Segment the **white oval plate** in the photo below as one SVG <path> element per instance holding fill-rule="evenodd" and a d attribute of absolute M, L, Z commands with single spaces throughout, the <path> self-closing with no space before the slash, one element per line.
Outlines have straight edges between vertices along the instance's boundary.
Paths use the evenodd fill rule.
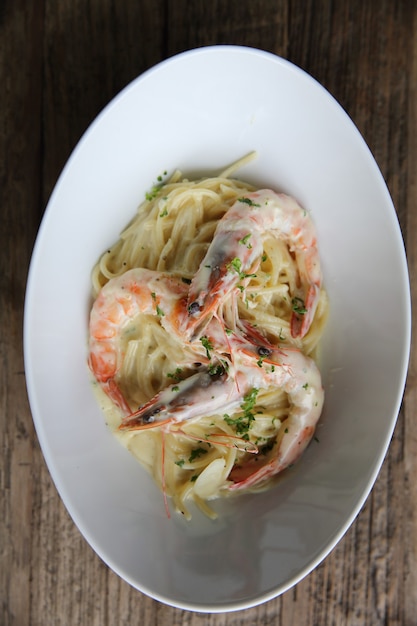
<path fill-rule="evenodd" d="M 379 169 L 355 126 L 329 93 L 304 72 L 283 59 L 255 49 L 223 46 L 198 49 L 169 59 L 133 81 L 101 113 L 75 148 L 52 194 L 37 239 L 30 268 L 25 309 L 24 342 L 27 385 L 33 417 L 42 450 L 57 489 L 78 528 L 100 557 L 116 572 L 137 589 L 161 601 L 180 608 L 204 612 L 222 612 L 250 607 L 280 594 L 302 579 L 328 554 L 353 521 L 376 479 L 394 428 L 404 388 L 410 345 L 410 298 L 406 258 L 396 214 Z M 332 309 L 323 344 L 322 372 L 327 398 L 317 437 L 290 475 L 270 492 L 215 503 L 220 518 L 213 522 L 196 512 L 190 524 L 177 516 L 167 519 L 161 495 L 150 477 L 108 431 L 91 388 L 86 361 L 87 322 L 90 303 L 90 271 L 102 251 L 115 240 L 160 172 L 180 168 L 187 174 L 214 173 L 254 149 L 260 156 L 238 174 L 256 185 L 273 187 L 294 195 L 312 213 L 318 229 L 325 279 Z"/>

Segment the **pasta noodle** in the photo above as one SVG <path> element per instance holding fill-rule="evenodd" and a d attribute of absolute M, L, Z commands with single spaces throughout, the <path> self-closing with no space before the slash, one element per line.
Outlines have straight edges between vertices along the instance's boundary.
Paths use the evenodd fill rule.
<path fill-rule="evenodd" d="M 124 413 L 99 389 L 100 399 L 108 420 L 118 438 L 152 475 L 159 486 L 186 518 L 192 516 L 186 502 L 194 501 L 200 509 L 210 517 L 217 516 L 209 504 L 212 499 L 231 494 L 227 487 L 233 467 L 244 465 L 253 455 L 247 446 L 257 447 L 260 454 L 267 455 L 276 443 L 282 423 L 288 418 L 290 403 L 287 393 L 280 387 L 270 386 L 243 397 L 238 410 L 230 414 L 222 411 L 163 427 L 148 428 L 141 430 L 119 430 Z M 219 221 L 236 202 L 254 192 L 254 187 L 233 177 L 237 170 L 253 158 L 252 154 L 232 165 L 217 176 L 195 180 L 184 179 L 178 170 L 167 180 L 160 180 L 147 194 L 137 213 L 115 243 L 103 253 L 92 272 L 92 292 L 95 299 L 110 280 L 124 275 L 135 267 L 171 274 L 186 285 L 193 279 L 212 241 Z M 285 241 L 266 233 L 263 239 L 263 253 L 257 273 L 246 277 L 245 287 L 234 291 L 234 296 L 224 301 L 221 312 L 225 325 L 232 327 L 236 317 L 262 332 L 270 344 L 287 346 L 315 359 L 327 315 L 328 305 L 325 289 L 321 289 L 315 314 L 308 333 L 303 337 L 291 335 L 291 320 L 294 310 L 294 298 L 299 290 L 299 269 L 296 258 Z M 146 403 L 167 386 L 193 375 L 199 367 L 187 344 L 165 329 L 158 315 L 142 314 L 133 317 L 120 337 L 120 351 L 124 356 L 116 377 L 118 387 L 132 411 Z M 264 489 L 272 480 L 267 480 L 249 488 Z"/>

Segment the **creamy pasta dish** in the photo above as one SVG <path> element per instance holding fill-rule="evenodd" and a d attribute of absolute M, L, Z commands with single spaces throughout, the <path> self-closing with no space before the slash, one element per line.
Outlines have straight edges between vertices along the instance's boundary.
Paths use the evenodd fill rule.
<path fill-rule="evenodd" d="M 169 515 L 169 500 L 177 511 L 190 518 L 189 501 L 193 501 L 207 516 L 216 517 L 210 502 L 216 498 L 268 488 L 279 474 L 295 463 L 312 439 L 322 410 L 324 396 L 316 355 L 329 307 L 323 284 L 315 226 L 310 215 L 294 198 L 270 189 L 257 189 L 235 177 L 238 169 L 254 156 L 248 155 L 215 177 L 188 181 L 178 170 L 169 179 L 164 172 L 146 195 L 135 216 L 111 248 L 103 252 L 92 272 L 93 303 L 89 323 L 89 363 L 108 422 L 119 439 L 151 474 L 163 493 Z"/>

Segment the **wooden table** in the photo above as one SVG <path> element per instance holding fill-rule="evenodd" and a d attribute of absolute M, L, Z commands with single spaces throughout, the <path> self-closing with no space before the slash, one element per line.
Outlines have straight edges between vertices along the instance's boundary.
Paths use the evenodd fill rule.
<path fill-rule="evenodd" d="M 119 90 L 148 67 L 175 53 L 198 46 L 219 43 L 245 44 L 274 52 L 304 68 L 334 95 L 357 125 L 374 154 L 393 197 L 408 252 L 413 299 L 417 297 L 417 3 L 412 0 L 295 1 L 287 0 L 7 0 L 0 1 L 0 260 L 0 370 L 0 626 L 98 625 L 223 626 L 281 624 L 286 626 L 325 625 L 417 625 L 417 434 L 416 353 L 413 349 L 407 389 L 392 443 L 373 491 L 344 539 L 315 571 L 289 592 L 259 607 L 230 614 L 201 615 L 170 608 L 140 594 L 108 569 L 88 546 L 69 517 L 53 485 L 38 445 L 26 396 L 22 343 L 23 305 L 27 272 L 33 244 L 46 203 L 63 165 L 88 124 Z"/>

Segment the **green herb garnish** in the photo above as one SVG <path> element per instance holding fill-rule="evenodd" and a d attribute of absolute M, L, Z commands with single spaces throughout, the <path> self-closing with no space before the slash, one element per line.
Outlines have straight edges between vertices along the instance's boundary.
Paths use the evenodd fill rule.
<path fill-rule="evenodd" d="M 235 271 L 239 276 L 239 279 L 243 279 L 252 277 L 256 277 L 256 274 L 248 274 L 243 271 L 242 270 L 242 262 L 240 258 L 236 257 L 234 257 L 226 266 L 227 270 L 231 271 Z"/>
<path fill-rule="evenodd" d="M 244 197 L 240 197 L 242 198 L 238 198 L 238 201 L 246 204 L 250 206 L 256 207 L 260 207 L 262 205 L 253 202 L 250 198 Z"/>
<path fill-rule="evenodd" d="M 156 197 L 163 186 L 163 176 L 158 174 L 157 179 L 157 183 L 152 186 L 151 190 L 145 193 L 145 196 L 146 200 L 151 201 Z M 163 175 L 166 176 L 168 172 L 164 171 Z M 163 216 L 162 214 L 161 217 Z"/>
<path fill-rule="evenodd" d="M 292 307 L 294 312 L 298 314 L 303 315 L 307 313 L 307 309 L 305 306 L 304 300 L 298 297 L 294 297 L 292 300 Z"/>
<path fill-rule="evenodd" d="M 247 434 L 255 417 L 253 413 L 253 410 L 256 403 L 256 399 L 259 392 L 259 389 L 254 388 L 244 396 L 241 408 L 243 410 L 243 414 L 236 417 L 232 417 L 226 414 L 223 417 L 227 424 L 234 427 L 236 431 L 236 433 L 245 436 L 242 438 L 248 438 Z"/>
<path fill-rule="evenodd" d="M 239 274 L 240 275 L 241 274 L 242 262 L 238 257 L 234 257 L 227 265 L 227 269 L 229 270 L 233 270 Z"/>
<path fill-rule="evenodd" d="M 224 365 L 220 363 L 215 363 L 217 364 L 210 364 L 208 368 L 208 372 L 210 376 L 216 377 L 220 377 L 221 376 L 225 373 L 226 369 Z"/>
<path fill-rule="evenodd" d="M 152 201 L 157 195 L 160 189 L 160 187 L 158 186 L 153 186 L 150 192 L 146 192 L 145 195 L 146 200 L 148 201 Z"/>
<path fill-rule="evenodd" d="M 189 463 L 191 463 L 196 459 L 205 454 L 208 452 L 206 449 L 200 447 L 193 449 L 191 452 L 189 459 L 188 458 Z"/>
<path fill-rule="evenodd" d="M 156 312 L 159 317 L 163 317 L 165 314 L 161 308 L 159 306 L 156 301 L 156 294 L 155 292 L 151 292 L 151 296 L 154 301 L 155 301 L 156 305 Z"/>
<path fill-rule="evenodd" d="M 181 380 L 182 368 L 179 367 L 178 366 L 174 372 L 169 372 L 167 373 L 167 377 L 170 378 L 177 380 L 177 381 Z"/>
<path fill-rule="evenodd" d="M 201 342 L 206 351 L 206 355 L 208 359 L 211 359 L 211 355 L 210 352 L 213 348 L 213 346 L 207 336 L 202 336 L 200 339 Z"/>
<path fill-rule="evenodd" d="M 252 411 L 255 405 L 258 393 L 259 393 L 259 389 L 258 388 L 254 388 L 244 396 L 243 402 L 241 405 L 241 407 L 245 413 L 246 414 L 247 414 Z"/>
<path fill-rule="evenodd" d="M 246 235 L 241 239 L 239 241 L 240 244 L 244 245 L 249 249 L 253 248 L 252 247 L 252 246 L 248 241 L 250 238 L 251 237 L 251 233 L 249 233 Z"/>

